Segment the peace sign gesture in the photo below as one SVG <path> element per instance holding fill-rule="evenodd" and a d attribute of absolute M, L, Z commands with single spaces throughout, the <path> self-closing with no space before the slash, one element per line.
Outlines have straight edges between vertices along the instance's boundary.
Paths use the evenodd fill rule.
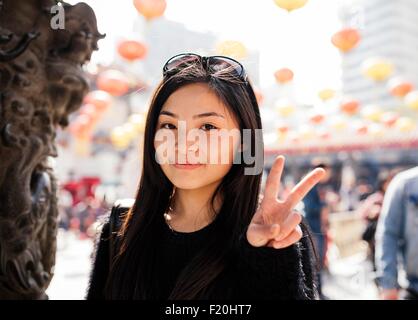
<path fill-rule="evenodd" d="M 283 170 L 285 160 L 283 156 L 278 156 L 275 161 L 269 174 L 266 183 L 264 195 L 260 205 L 253 217 L 246 234 L 248 242 L 255 247 L 268 246 L 278 249 L 287 247 L 295 243 L 301 239 L 302 235 L 302 231 L 299 225 L 302 218 L 301 214 L 295 211 L 294 208 L 305 196 L 321 179 L 325 173 L 325 169 L 317 168 L 312 171 L 295 186 L 285 200 L 281 200 L 277 199 L 280 186 L 280 181 Z"/>

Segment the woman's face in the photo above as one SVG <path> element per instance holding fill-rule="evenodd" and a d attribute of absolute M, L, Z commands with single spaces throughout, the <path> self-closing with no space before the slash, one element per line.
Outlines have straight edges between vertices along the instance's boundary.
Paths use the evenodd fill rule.
<path fill-rule="evenodd" d="M 159 115 L 154 143 L 157 155 L 157 159 L 164 173 L 174 186 L 181 189 L 197 189 L 221 181 L 231 168 L 235 151 L 240 141 L 240 133 L 238 123 L 227 107 L 205 83 L 196 83 L 184 86 L 172 93 L 165 103 Z"/>

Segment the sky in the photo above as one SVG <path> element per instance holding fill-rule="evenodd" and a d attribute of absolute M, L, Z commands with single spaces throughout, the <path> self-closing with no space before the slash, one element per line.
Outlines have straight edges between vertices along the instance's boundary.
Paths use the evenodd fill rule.
<path fill-rule="evenodd" d="M 239 40 L 250 50 L 258 50 L 260 54 L 260 82 L 261 88 L 274 86 L 274 71 L 282 67 L 288 67 L 294 71 L 293 91 L 297 93 L 301 102 L 311 103 L 316 97 L 318 90 L 328 86 L 339 90 L 341 73 L 340 65 L 341 61 L 339 52 L 330 42 L 331 35 L 341 28 L 337 12 L 339 6 L 343 0 L 309 0 L 306 6 L 290 13 L 277 7 L 272 0 L 167 0 L 166 19 L 184 23 L 188 29 L 200 31 L 208 30 L 219 35 L 221 40 Z M 135 26 L 138 22 L 138 14 L 133 5 L 132 0 L 83 0 L 95 9 L 98 20 L 99 31 L 107 33 L 107 37 L 99 42 L 100 51 L 93 55 L 93 62 L 110 62 L 115 53 L 115 40 L 122 36 L 135 36 Z M 79 2 L 72 0 L 68 3 L 74 3 Z"/>

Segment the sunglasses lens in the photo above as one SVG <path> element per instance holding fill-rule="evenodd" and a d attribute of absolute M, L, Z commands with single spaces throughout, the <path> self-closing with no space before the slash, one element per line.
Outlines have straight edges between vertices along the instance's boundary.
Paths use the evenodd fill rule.
<path fill-rule="evenodd" d="M 231 58 L 220 56 L 202 57 L 198 55 L 194 54 L 181 54 L 173 57 L 167 61 L 163 69 L 164 76 L 178 72 L 180 70 L 196 64 L 203 64 L 202 67 L 208 68 L 207 71 L 211 73 L 224 72 L 235 76 L 240 78 L 242 77 L 246 78 L 245 72 L 243 66 L 237 61 Z"/>
<path fill-rule="evenodd" d="M 243 73 L 243 68 L 241 64 L 236 61 L 229 59 L 225 57 L 211 57 L 210 60 L 209 67 L 211 72 L 223 71 L 227 71 L 233 73 L 238 77 L 242 75 Z"/>
<path fill-rule="evenodd" d="M 166 64 L 165 71 L 168 72 L 184 68 L 188 66 L 193 65 L 199 62 L 200 58 L 196 55 L 183 55 L 175 57 L 174 57 L 167 62 Z"/>

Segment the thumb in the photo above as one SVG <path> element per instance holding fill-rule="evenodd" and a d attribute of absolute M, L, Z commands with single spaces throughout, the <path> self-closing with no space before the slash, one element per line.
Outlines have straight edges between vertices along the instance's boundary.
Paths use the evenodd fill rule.
<path fill-rule="evenodd" d="M 271 239 L 275 238 L 280 232 L 280 226 L 277 224 L 266 225 L 254 223 L 251 223 L 248 228 L 246 233 L 248 242 L 253 246 L 258 247 L 265 246 L 269 241 Z"/>

